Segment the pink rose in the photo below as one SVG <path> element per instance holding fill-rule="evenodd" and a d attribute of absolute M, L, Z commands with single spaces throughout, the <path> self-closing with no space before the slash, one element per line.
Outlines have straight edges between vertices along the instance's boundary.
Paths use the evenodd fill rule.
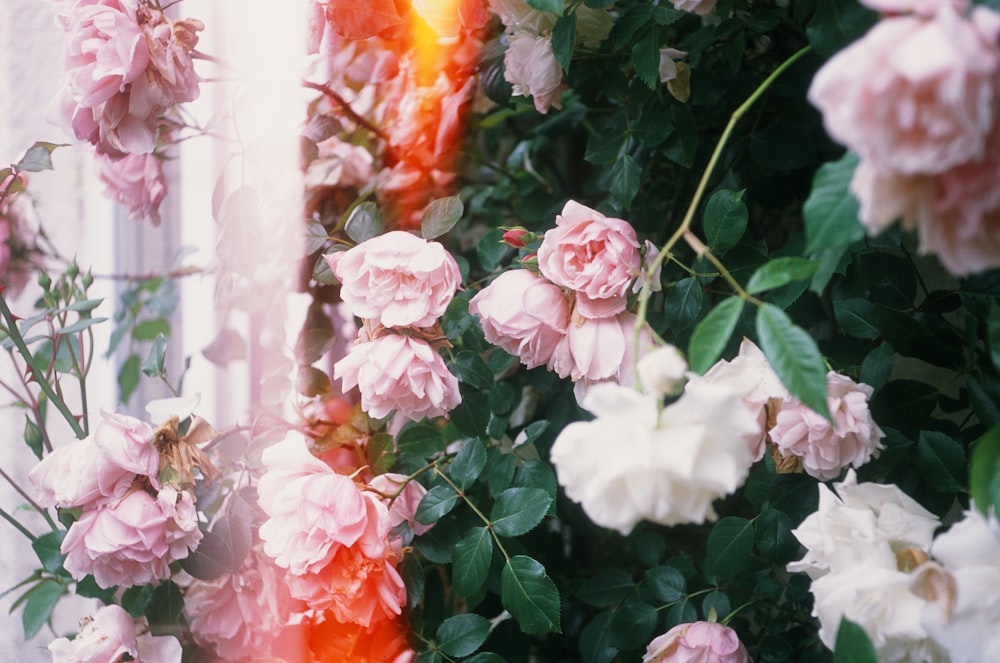
<path fill-rule="evenodd" d="M 881 13 L 890 15 L 911 13 L 923 16 L 933 16 L 942 6 L 949 6 L 962 12 L 969 4 L 964 0 L 861 0 L 861 4 Z"/>
<path fill-rule="evenodd" d="M 127 154 L 120 158 L 97 154 L 95 159 L 98 175 L 105 186 L 105 195 L 122 205 L 127 210 L 130 220 L 148 220 L 158 227 L 161 221 L 159 207 L 167 193 L 166 179 L 164 175 L 162 158 L 153 154 Z"/>
<path fill-rule="evenodd" d="M 101 607 L 94 615 L 84 622 L 75 639 L 59 638 L 47 645 L 54 663 L 104 663 L 123 660 L 131 660 L 137 663 L 180 663 L 183 651 L 179 642 L 174 636 L 154 636 L 147 633 L 136 636 L 137 625 L 129 614 L 120 606 L 112 604 Z M 140 621 L 139 630 L 146 630 L 145 620 Z"/>
<path fill-rule="evenodd" d="M 149 424 L 128 416 L 102 412 L 102 421 L 98 422 L 93 433 L 85 439 L 72 442 L 48 454 L 28 475 L 38 494 L 40 504 L 47 506 L 92 508 L 123 496 L 138 476 L 147 477 L 154 487 L 159 487 L 158 475 L 160 463 L 159 453 L 152 443 L 153 431 Z"/>
<path fill-rule="evenodd" d="M 165 107 L 179 103 L 193 101 L 199 96 L 199 78 L 194 69 L 191 54 L 198 42 L 198 32 L 204 29 L 203 23 L 195 19 L 187 19 L 174 22 L 169 20 L 162 12 L 144 4 L 139 11 L 140 24 L 147 38 L 149 53 L 149 65 L 147 73 L 151 92 L 159 105 Z"/>
<path fill-rule="evenodd" d="M 520 269 L 502 273 L 470 301 L 469 310 L 479 318 L 486 340 L 518 358 L 529 368 L 552 364 L 555 348 L 567 333 L 570 315 L 565 295 L 560 288 L 528 270 Z"/>
<path fill-rule="evenodd" d="M 396 532 L 400 525 L 405 522 L 413 534 L 419 536 L 430 530 L 434 526 L 421 524 L 415 520 L 416 510 L 427 491 L 418 481 L 408 481 L 405 475 L 390 473 L 385 473 L 375 477 L 368 483 L 371 487 L 387 495 L 396 495 L 387 499 L 390 531 Z"/>
<path fill-rule="evenodd" d="M 553 358 L 553 370 L 561 377 L 570 377 L 575 381 L 583 379 L 593 381 L 607 379 L 617 375 L 623 364 L 627 348 L 631 342 L 623 326 L 621 316 L 606 317 L 593 319 L 576 316 L 570 323 L 565 337 L 556 348 Z"/>
<path fill-rule="evenodd" d="M 866 35 L 831 58 L 815 76 L 808 99 L 822 111 L 829 134 L 859 154 L 880 172 L 892 171 L 904 174 L 935 173 L 980 156 L 995 115 L 1000 27 L 1000 14 L 984 7 L 976 7 L 966 20 L 949 3 L 942 4 L 931 20 L 908 15 L 882 19 Z"/>
<path fill-rule="evenodd" d="M 693 13 L 704 16 L 711 12 L 715 7 L 717 0 L 672 0 L 675 8 L 679 10 Z"/>
<path fill-rule="evenodd" d="M 389 540 L 389 512 L 374 494 L 362 492 L 350 478 L 337 473 L 309 453 L 301 439 L 289 439 L 266 450 L 262 458 L 268 469 L 258 485 L 259 503 L 269 518 L 259 527 L 265 553 L 273 558 L 278 566 L 288 570 L 287 582 L 291 595 L 305 601 L 316 610 L 330 610 L 339 621 L 365 625 L 400 614 L 406 598 L 403 582 L 393 564 L 394 552 Z"/>
<path fill-rule="evenodd" d="M 169 563 L 184 558 L 196 548 L 202 537 L 192 497 L 189 492 L 164 486 L 155 497 L 142 490 L 134 490 L 117 502 L 84 511 L 79 520 L 71 525 L 62 543 L 61 552 L 66 555 L 65 568 L 77 581 L 92 573 L 98 585 L 104 588 L 115 586 L 126 587 L 153 583 L 170 577 Z"/>
<path fill-rule="evenodd" d="M 782 402 L 774 425 L 769 432 L 770 438 L 783 455 L 801 457 L 806 473 L 821 480 L 836 478 L 845 467 L 860 467 L 882 448 L 880 441 L 885 434 L 872 419 L 868 404 L 873 389 L 868 385 L 856 383 L 849 378 L 831 371 L 827 376 L 828 390 L 827 402 L 834 421 L 834 425 L 790 396 Z"/>
<path fill-rule="evenodd" d="M 445 311 L 461 281 L 461 275 L 457 262 L 438 242 L 430 242 L 405 231 L 392 231 L 366 241 L 345 252 L 326 255 L 327 262 L 342 283 L 341 296 L 356 316 L 375 320 L 387 327 L 408 326 L 431 327 Z"/>
<path fill-rule="evenodd" d="M 538 36 L 528 33 L 518 33 L 509 37 L 509 45 L 504 58 L 504 77 L 513 87 L 512 95 L 533 98 L 535 108 L 539 113 L 546 114 L 550 106 L 561 108 L 562 69 L 553 52 L 550 36 Z"/>
<path fill-rule="evenodd" d="M 271 558 L 258 551 L 252 551 L 245 559 L 239 573 L 225 575 L 212 581 L 195 580 L 185 589 L 184 606 L 193 636 L 200 645 L 212 649 L 221 660 L 246 661 L 272 654 L 272 647 L 286 625 L 296 603 L 292 598 L 284 579 L 284 572 L 276 566 Z"/>
<path fill-rule="evenodd" d="M 733 629 L 718 623 L 700 621 L 692 623 L 679 624 L 650 642 L 643 658 L 643 663 L 752 663 L 749 654 Z"/>
<path fill-rule="evenodd" d="M 345 392 L 357 385 L 361 393 L 362 409 L 374 418 L 383 418 L 395 409 L 402 416 L 414 421 L 427 417 L 444 416 L 461 402 L 457 379 L 448 370 L 438 352 L 423 340 L 396 334 L 387 334 L 374 340 L 355 344 L 346 356 L 334 365 L 334 377 L 342 379 Z"/>
<path fill-rule="evenodd" d="M 574 290 L 577 296 L 576 309 L 580 315 L 590 318 L 606 318 L 625 311 L 629 289 L 642 268 L 642 258 L 639 251 L 640 246 L 633 228 L 624 220 L 606 217 L 598 212 L 571 200 L 563 207 L 562 214 L 556 217 L 556 227 L 546 232 L 538 251 L 539 268 L 544 276 L 557 285 Z"/>

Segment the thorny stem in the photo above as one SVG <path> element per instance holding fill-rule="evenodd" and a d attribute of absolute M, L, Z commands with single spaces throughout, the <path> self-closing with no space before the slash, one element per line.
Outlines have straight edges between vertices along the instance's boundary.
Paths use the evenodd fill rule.
<path fill-rule="evenodd" d="M 4 510 L 0 507 L 0 517 L 6 520 L 17 529 L 26 537 L 33 542 L 38 538 L 29 531 L 29 530 Z"/>
<path fill-rule="evenodd" d="M 373 133 L 380 138 L 384 140 L 388 140 L 387 136 L 384 132 L 353 110 L 348 101 L 339 94 L 326 85 L 309 81 L 304 81 L 303 86 L 320 92 L 329 98 L 338 105 L 341 109 L 351 120 Z"/>
<path fill-rule="evenodd" d="M 435 473 L 443 479 L 485 524 L 497 546 L 508 563 L 511 559 L 509 554 L 504 547 L 492 527 L 492 523 L 488 517 L 466 496 L 465 492 L 452 482 L 450 478 L 436 466 L 434 468 Z"/>

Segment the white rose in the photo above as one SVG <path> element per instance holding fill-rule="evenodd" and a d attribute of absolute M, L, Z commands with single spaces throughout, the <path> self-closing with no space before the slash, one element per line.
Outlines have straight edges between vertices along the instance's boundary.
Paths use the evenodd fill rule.
<path fill-rule="evenodd" d="M 505 79 L 513 85 L 512 95 L 532 97 L 537 111 L 546 114 L 550 106 L 561 107 L 560 101 L 562 78 L 562 69 L 556 59 L 552 49 L 550 37 L 536 36 L 525 33 L 511 35 L 504 60 L 505 68 Z"/>
<path fill-rule="evenodd" d="M 638 362 L 637 370 L 640 383 L 644 391 L 661 396 L 673 393 L 684 380 L 687 367 L 685 359 L 674 345 L 664 345 L 644 355 Z"/>

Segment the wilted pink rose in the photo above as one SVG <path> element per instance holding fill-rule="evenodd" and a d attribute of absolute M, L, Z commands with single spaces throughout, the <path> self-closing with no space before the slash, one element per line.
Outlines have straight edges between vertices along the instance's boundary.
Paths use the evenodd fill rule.
<path fill-rule="evenodd" d="M 945 2 L 930 20 L 914 16 L 895 16 L 881 20 L 866 35 L 831 58 L 815 76 L 808 97 L 823 113 L 825 125 L 831 136 L 856 152 L 880 172 L 890 171 L 905 174 L 932 174 L 979 157 L 994 121 L 997 98 L 997 73 L 1000 62 L 1000 13 L 978 6 L 966 18 Z"/>
<path fill-rule="evenodd" d="M 544 276 L 557 285 L 573 290 L 577 294 L 576 309 L 580 315 L 590 318 L 604 318 L 616 315 L 625 310 L 629 290 L 642 268 L 642 258 L 634 229 L 624 220 L 608 217 L 571 199 L 556 218 L 556 227 L 546 232 L 538 251 L 539 268 Z"/>
<path fill-rule="evenodd" d="M 411 481 L 404 475 L 392 473 L 385 473 L 375 477 L 368 483 L 371 487 L 387 495 L 396 495 L 392 498 L 383 498 L 388 499 L 389 525 L 391 533 L 395 531 L 405 521 L 413 534 L 419 536 L 430 530 L 434 525 L 425 525 L 415 520 L 416 510 L 427 491 L 418 481 Z"/>
<path fill-rule="evenodd" d="M 518 358 L 529 368 L 552 364 L 555 348 L 568 331 L 570 314 L 565 295 L 559 287 L 526 269 L 518 269 L 503 273 L 470 300 L 469 311 L 479 318 L 486 340 Z"/>
<path fill-rule="evenodd" d="M 561 108 L 562 69 L 553 52 L 550 36 L 538 36 L 528 33 L 517 33 L 509 37 L 509 43 L 504 59 L 504 77 L 512 86 L 512 94 L 516 96 L 532 97 L 537 112 L 546 114 L 550 106 Z"/>
<path fill-rule="evenodd" d="M 130 660 L 139 663 L 180 663 L 183 652 L 179 641 L 174 636 L 154 636 L 147 633 L 137 636 L 137 630 L 147 630 L 144 619 L 138 626 L 130 615 L 120 606 L 112 604 L 101 607 L 94 615 L 84 622 L 75 639 L 59 638 L 47 645 L 54 663 L 103 663 Z"/>
<path fill-rule="evenodd" d="M 102 412 L 102 420 L 98 422 L 92 434 L 83 440 L 74 441 L 53 451 L 31 470 L 29 477 L 39 495 L 38 502 L 44 506 L 73 507 L 94 507 L 123 496 L 138 476 L 147 477 L 154 487 L 160 487 L 158 476 L 160 461 L 159 453 L 152 443 L 153 431 L 148 424 L 129 416 Z"/>
<path fill-rule="evenodd" d="M 701 621 L 692 623 L 679 624 L 650 642 L 643 658 L 643 663 L 752 663 L 749 654 L 734 630 L 721 624 Z"/>
<path fill-rule="evenodd" d="M 400 614 L 406 599 L 404 585 L 393 563 L 393 549 L 389 540 L 389 512 L 374 494 L 362 492 L 350 478 L 338 474 L 309 453 L 301 439 L 292 438 L 268 448 L 262 458 L 268 469 L 258 485 L 260 507 L 269 515 L 259 529 L 265 553 L 273 558 L 278 566 L 288 570 L 287 580 L 291 595 L 307 602 L 311 608 L 331 611 L 339 621 L 366 625 Z"/>
<path fill-rule="evenodd" d="M 769 432 L 771 440 L 783 455 L 801 457 L 804 470 L 811 476 L 824 480 L 836 478 L 845 467 L 859 467 L 869 460 L 881 447 L 880 440 L 885 435 L 872 419 L 868 404 L 873 389 L 869 385 L 856 383 L 849 378 L 831 371 L 827 376 L 827 403 L 834 420 L 833 424 L 791 396 L 782 402 L 774 425 Z"/>
<path fill-rule="evenodd" d="M 712 11 L 716 4 L 717 0 L 672 0 L 676 9 L 701 15 L 706 15 Z"/>
<path fill-rule="evenodd" d="M 272 646 L 288 623 L 294 608 L 300 604 L 292 599 L 285 581 L 284 571 L 276 566 L 271 558 L 256 550 L 247 555 L 238 573 L 228 574 L 211 581 L 194 580 L 184 591 L 184 606 L 193 636 L 200 645 L 213 650 L 220 660 L 245 661 L 272 655 Z"/>
<path fill-rule="evenodd" d="M 438 352 L 423 340 L 402 335 L 388 334 L 371 341 L 355 344 L 346 356 L 334 365 L 334 377 L 342 379 L 345 392 L 357 385 L 361 393 L 362 409 L 374 418 L 383 418 L 394 410 L 403 417 L 416 421 L 426 417 L 444 416 L 461 402 L 457 379 L 448 370 Z"/>
<path fill-rule="evenodd" d="M 159 10 L 143 3 L 138 13 L 142 29 L 146 35 L 149 51 L 149 66 L 147 72 L 151 92 L 159 105 L 165 107 L 184 102 L 192 101 L 199 96 L 199 78 L 194 69 L 191 54 L 198 42 L 198 32 L 204 29 L 204 25 L 196 19 L 171 21 Z"/>
<path fill-rule="evenodd" d="M 375 320 L 387 327 L 408 326 L 431 327 L 445 311 L 461 281 L 461 274 L 457 262 L 438 242 L 430 242 L 405 231 L 392 231 L 366 241 L 345 252 L 331 254 L 326 257 L 331 269 L 342 283 L 341 296 L 356 316 Z"/>
<path fill-rule="evenodd" d="M 127 154 L 120 158 L 98 154 L 94 157 L 98 175 L 105 186 L 105 195 L 119 203 L 127 210 L 129 218 L 135 220 L 147 220 L 158 226 L 161 221 L 159 208 L 167 192 L 166 179 L 164 175 L 162 158 L 154 154 Z"/>
<path fill-rule="evenodd" d="M 184 558 L 196 548 L 202 537 L 192 497 L 189 492 L 164 486 L 155 497 L 142 490 L 134 490 L 116 502 L 84 511 L 79 520 L 71 525 L 62 543 L 61 552 L 66 555 L 65 568 L 76 580 L 92 573 L 99 587 L 108 588 L 114 586 L 126 587 L 153 583 L 170 577 L 169 563 Z"/>

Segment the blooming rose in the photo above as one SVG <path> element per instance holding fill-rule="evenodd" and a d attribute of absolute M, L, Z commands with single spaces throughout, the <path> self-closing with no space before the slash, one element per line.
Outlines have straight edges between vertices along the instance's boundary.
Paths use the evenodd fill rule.
<path fill-rule="evenodd" d="M 400 618 L 380 621 L 367 627 L 338 621 L 331 613 L 325 613 L 318 622 L 311 623 L 309 630 L 309 647 L 316 661 L 343 661 L 379 663 L 411 663 L 415 658 L 415 653 L 410 647 L 407 640 L 408 629 L 405 621 Z"/>
<path fill-rule="evenodd" d="M 84 622 L 75 639 L 59 638 L 47 645 L 54 663 L 100 663 L 130 660 L 136 663 L 180 663 L 183 651 L 179 642 L 174 636 L 154 636 L 147 633 L 136 636 L 137 626 L 132 617 L 120 606 L 112 604 L 101 607 L 94 615 Z M 145 629 L 145 620 L 141 621 L 140 628 Z"/>
<path fill-rule="evenodd" d="M 143 4 L 139 11 L 141 26 L 147 38 L 150 65 L 147 71 L 150 91 L 158 105 L 165 107 L 194 100 L 199 96 L 199 78 L 195 72 L 191 55 L 199 39 L 197 33 L 205 28 L 203 23 L 195 19 L 171 21 L 159 10 Z"/>
<path fill-rule="evenodd" d="M 639 360 L 637 368 L 640 383 L 643 391 L 657 395 L 663 396 L 673 393 L 684 380 L 687 367 L 685 359 L 675 346 L 669 344 L 660 347 L 642 356 Z"/>
<path fill-rule="evenodd" d="M 749 654 L 733 629 L 718 623 L 699 621 L 699 622 L 679 624 L 650 642 L 643 658 L 643 663 L 752 663 Z"/>
<path fill-rule="evenodd" d="M 566 334 L 570 317 L 568 303 L 560 288 L 528 270 L 521 269 L 504 272 L 471 299 L 469 311 L 479 318 L 486 340 L 520 359 L 529 369 L 546 364 L 551 368 L 556 347 Z"/>
<path fill-rule="evenodd" d="M 77 440 L 50 453 L 28 474 L 39 496 L 38 501 L 42 506 L 75 507 L 93 507 L 121 497 L 130 488 L 137 476 L 147 477 L 154 487 L 159 487 L 158 477 L 160 462 L 159 453 L 152 443 L 153 431 L 149 425 L 131 416 L 101 412 L 102 420 L 98 422 L 92 434 L 83 440 Z"/>
<path fill-rule="evenodd" d="M 813 580 L 832 573 L 849 573 L 866 564 L 888 569 L 896 569 L 898 553 L 910 549 L 929 550 L 935 529 L 941 524 L 938 519 L 894 485 L 867 483 L 858 484 L 854 470 L 849 470 L 843 482 L 834 484 L 836 495 L 823 483 L 818 484 L 819 502 L 817 511 L 809 516 L 792 532 L 806 549 L 806 556 L 788 565 L 789 572 L 806 572 Z"/>
<path fill-rule="evenodd" d="M 835 55 L 817 72 L 809 92 L 809 100 L 821 110 L 829 135 L 858 153 L 879 170 L 905 174 L 936 173 L 978 157 L 994 122 L 997 88 L 996 74 L 1000 63 L 1000 14 L 984 7 L 975 7 L 966 19 L 949 3 L 941 3 L 932 19 L 899 15 L 881 20 L 863 37 Z"/>
<path fill-rule="evenodd" d="M 104 588 L 116 586 L 126 587 L 153 583 L 170 577 L 169 563 L 184 558 L 196 548 L 202 537 L 191 493 L 164 486 L 155 497 L 142 490 L 134 490 L 116 502 L 83 511 L 80 519 L 71 525 L 61 545 L 61 552 L 66 555 L 65 568 L 77 581 L 92 573 L 98 585 Z"/>
<path fill-rule="evenodd" d="M 556 59 L 552 49 L 551 37 L 520 33 L 510 36 L 508 48 L 504 57 L 504 77 L 512 86 L 512 95 L 533 98 L 535 108 L 539 113 L 546 114 L 550 106 L 561 108 L 562 67 Z"/>
<path fill-rule="evenodd" d="M 414 421 L 427 417 L 444 416 L 461 402 L 457 378 L 449 372 L 438 352 L 423 340 L 396 334 L 388 334 L 374 340 L 355 344 L 346 356 L 334 365 L 334 377 L 342 379 L 345 392 L 357 385 L 361 393 L 362 409 L 374 418 L 384 418 L 394 409 L 402 416 Z"/>
<path fill-rule="evenodd" d="M 345 252 L 331 254 L 326 257 L 331 269 L 342 283 L 341 296 L 356 316 L 375 320 L 387 327 L 406 326 L 431 327 L 445 311 L 461 281 L 461 275 L 457 262 L 439 243 L 430 242 L 405 231 L 392 231 L 368 240 Z"/>
<path fill-rule="evenodd" d="M 598 212 L 571 200 L 564 207 L 561 214 L 556 217 L 556 227 L 546 232 L 538 251 L 538 264 L 543 275 L 555 284 L 572 290 L 577 294 L 576 311 L 586 318 L 604 318 L 613 316 L 625 310 L 629 289 L 642 267 L 642 258 L 639 251 L 640 246 L 633 228 L 624 220 L 606 217 Z"/>
<path fill-rule="evenodd" d="M 372 493 L 362 492 L 350 478 L 339 474 L 308 452 L 302 439 L 290 438 L 267 449 L 262 457 L 267 469 L 258 486 L 259 504 L 268 517 L 259 530 L 265 553 L 273 558 L 278 566 L 288 570 L 288 587 L 293 597 L 306 601 L 311 608 L 330 611 L 338 621 L 367 626 L 379 620 L 400 614 L 406 598 L 403 582 L 394 566 L 394 552 L 389 540 L 390 519 L 387 507 Z"/>
<path fill-rule="evenodd" d="M 780 405 L 775 424 L 769 431 L 771 440 L 784 456 L 792 455 L 801 458 L 805 472 L 819 479 L 836 478 L 846 466 L 860 467 L 882 448 L 880 441 L 884 434 L 872 419 L 867 402 L 874 389 L 867 385 L 856 383 L 849 378 L 831 371 L 827 377 L 827 403 L 833 418 L 833 424 L 794 398 L 787 398 Z"/>
<path fill-rule="evenodd" d="M 715 517 L 711 502 L 739 488 L 748 473 L 751 458 L 739 435 L 756 425 L 752 416 L 734 393 L 719 387 L 708 387 L 683 397 L 659 413 L 657 398 L 614 384 L 596 384 L 585 395 L 584 407 L 597 415 L 593 421 L 572 423 L 561 431 L 550 452 L 559 482 L 571 499 L 580 503 L 593 522 L 626 534 L 642 519 L 666 525 L 704 521 Z M 607 445 L 609 438 L 620 443 L 611 454 Z"/>
<path fill-rule="evenodd" d="M 147 220 L 158 226 L 161 221 L 159 208 L 167 193 L 167 188 L 162 159 L 154 154 L 127 154 L 119 159 L 98 153 L 95 158 L 98 175 L 105 186 L 105 195 L 122 205 L 126 210 L 130 219 L 137 220 Z"/>
<path fill-rule="evenodd" d="M 372 488 L 388 495 L 397 495 L 387 502 L 389 517 L 389 524 L 391 532 L 397 532 L 400 526 L 405 522 L 413 534 L 419 536 L 430 530 L 433 526 L 420 523 L 415 519 L 416 510 L 427 491 L 418 481 L 408 481 L 405 475 L 390 473 L 385 473 L 375 477 L 368 483 Z"/>

